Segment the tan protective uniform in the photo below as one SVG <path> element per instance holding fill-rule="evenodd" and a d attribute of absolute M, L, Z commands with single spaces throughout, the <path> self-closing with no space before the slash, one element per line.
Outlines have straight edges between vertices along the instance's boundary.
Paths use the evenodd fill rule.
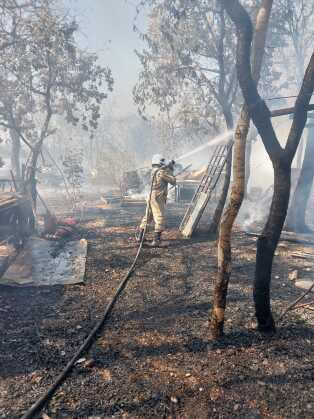
<path fill-rule="evenodd" d="M 150 205 L 150 209 L 148 213 L 148 219 L 147 221 L 146 213 L 142 221 L 139 229 L 144 229 L 148 221 L 150 224 L 153 219 L 155 226 L 155 233 L 161 233 L 165 228 L 166 223 L 165 212 L 165 207 L 167 198 L 168 190 L 168 182 L 172 185 L 176 185 L 176 180 L 169 168 L 153 168 L 152 175 L 153 182 L 152 189 Z"/>

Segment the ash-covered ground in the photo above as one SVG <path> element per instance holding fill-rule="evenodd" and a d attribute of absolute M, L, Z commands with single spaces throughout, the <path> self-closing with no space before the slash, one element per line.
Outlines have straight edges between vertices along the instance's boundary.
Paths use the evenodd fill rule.
<path fill-rule="evenodd" d="M 252 291 L 256 239 L 238 230 L 234 236 L 234 267 L 229 291 L 225 338 L 219 343 L 211 344 L 208 323 L 213 278 L 216 271 L 216 242 L 210 240 L 205 232 L 190 241 L 181 239 L 177 229 L 185 209 L 172 203 L 169 207 L 169 229 L 165 235 L 168 247 L 155 249 L 145 247 L 136 270 L 126 290 L 118 302 L 109 321 L 89 352 L 80 361 L 44 411 L 51 418 L 207 418 L 227 418 L 231 417 L 256 418 L 312 418 L 314 410 L 314 348 L 313 311 L 305 310 L 291 311 L 278 326 L 278 333 L 272 337 L 260 336 L 254 329 L 255 324 Z M 29 288 L 0 287 L 0 327 L 1 331 L 0 352 L 0 417 L 13 419 L 21 416 L 50 385 L 101 316 L 105 307 L 134 258 L 137 247 L 133 236 L 144 210 L 144 205 L 131 205 L 124 207 L 106 208 L 90 199 L 81 223 L 82 234 L 88 241 L 88 254 L 85 285 Z M 286 243 L 279 247 L 273 270 L 272 301 L 275 317 L 301 293 L 288 278 L 289 272 L 297 269 L 300 278 L 313 278 L 312 260 L 292 257 L 292 253 L 303 250 L 305 245 Z M 49 203 L 56 211 L 58 203 L 56 198 Z M 306 245 L 306 252 L 314 252 L 314 248 Z"/>

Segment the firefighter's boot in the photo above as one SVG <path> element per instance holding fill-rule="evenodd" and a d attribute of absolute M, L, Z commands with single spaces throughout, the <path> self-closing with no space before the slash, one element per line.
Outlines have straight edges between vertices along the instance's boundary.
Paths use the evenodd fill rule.
<path fill-rule="evenodd" d="M 145 229 L 144 231 L 144 229 L 140 229 L 137 235 L 136 236 L 136 240 L 139 244 L 143 239 Z"/>
<path fill-rule="evenodd" d="M 161 232 L 155 232 L 154 235 L 153 242 L 152 240 L 151 247 L 159 247 L 161 242 Z"/>

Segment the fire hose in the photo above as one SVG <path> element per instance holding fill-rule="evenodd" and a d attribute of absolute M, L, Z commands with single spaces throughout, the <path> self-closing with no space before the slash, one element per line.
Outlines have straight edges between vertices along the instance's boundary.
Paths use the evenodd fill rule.
<path fill-rule="evenodd" d="M 75 364 L 82 354 L 88 350 L 97 337 L 97 335 L 103 327 L 120 295 L 125 288 L 135 269 L 137 262 L 142 250 L 148 222 L 145 224 L 144 233 L 139 244 L 136 255 L 131 266 L 119 285 L 114 295 L 106 307 L 101 319 L 98 321 L 85 340 L 48 389 L 30 408 L 22 417 L 21 419 L 30 419 L 34 417 L 34 415 L 40 411 L 52 397 L 56 391 L 72 370 Z M 149 196 L 146 207 L 146 219 L 148 220 L 152 190 L 154 181 L 159 170 L 157 170 L 152 177 Z"/>
<path fill-rule="evenodd" d="M 36 413 L 43 409 L 46 404 L 52 397 L 56 391 L 72 370 L 76 363 L 83 353 L 87 352 L 90 347 L 97 338 L 97 334 L 100 332 L 113 309 L 118 298 L 125 288 L 135 269 L 137 262 L 142 250 L 148 223 L 145 223 L 144 232 L 138 247 L 136 255 L 130 268 L 119 284 L 114 295 L 108 303 L 100 320 L 96 324 L 80 347 L 78 349 L 55 380 L 42 396 L 38 399 L 22 417 L 21 419 L 32 419 Z M 160 169 L 159 169 L 154 172 L 151 181 L 150 190 L 146 208 L 146 220 L 149 220 L 149 213 L 151 210 L 150 205 L 154 181 Z M 191 165 L 189 165 L 180 171 L 176 176 L 186 171 Z"/>
<path fill-rule="evenodd" d="M 103 315 L 91 331 L 88 336 L 52 384 L 48 389 L 31 407 L 22 417 L 22 419 L 30 419 L 43 408 L 66 378 L 71 371 L 82 354 L 88 350 L 103 327 L 120 295 L 125 288 L 134 271 L 142 249 L 147 229 L 147 222 L 144 228 L 144 232 L 138 247 L 136 255 L 131 266 L 119 285 L 114 295 L 106 307 Z M 147 201 L 146 210 L 146 220 L 148 220 L 149 212 L 151 210 L 150 205 L 153 186 L 154 181 L 159 170 L 156 170 L 152 177 L 149 196 Z M 180 173 L 188 169 L 186 168 Z"/>

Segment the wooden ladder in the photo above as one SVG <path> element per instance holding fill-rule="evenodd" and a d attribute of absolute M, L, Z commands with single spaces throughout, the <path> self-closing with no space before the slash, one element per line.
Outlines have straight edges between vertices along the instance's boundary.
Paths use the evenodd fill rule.
<path fill-rule="evenodd" d="M 230 141 L 226 144 L 216 146 L 208 164 L 207 169 L 196 191 L 179 227 L 181 234 L 186 238 L 190 238 L 195 230 L 217 184 L 232 149 L 233 141 Z"/>

